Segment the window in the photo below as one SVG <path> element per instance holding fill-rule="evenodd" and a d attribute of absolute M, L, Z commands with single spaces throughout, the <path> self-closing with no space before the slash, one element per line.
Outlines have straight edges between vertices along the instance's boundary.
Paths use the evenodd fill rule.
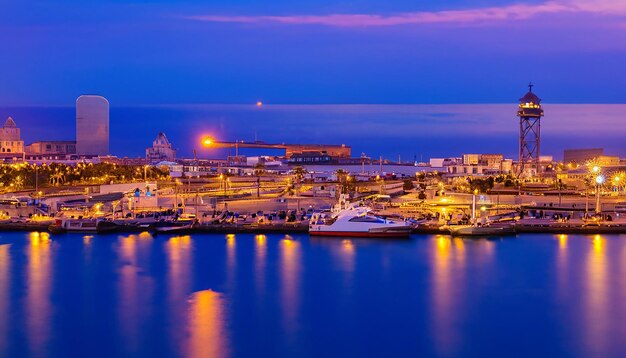
<path fill-rule="evenodd" d="M 349 220 L 351 222 L 358 222 L 377 223 L 384 223 L 386 222 L 382 219 L 377 217 L 371 216 L 356 216 L 358 217 L 354 217 Z"/>

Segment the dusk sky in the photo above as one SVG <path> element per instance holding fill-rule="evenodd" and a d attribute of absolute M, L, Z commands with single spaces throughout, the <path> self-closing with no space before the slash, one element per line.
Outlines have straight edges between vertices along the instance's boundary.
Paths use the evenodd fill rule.
<path fill-rule="evenodd" d="M 72 105 L 77 95 L 96 92 L 105 96 L 115 105 L 171 103 L 253 103 L 259 100 L 271 103 L 511 103 L 521 96 L 527 83 L 533 81 L 542 98 L 550 103 L 626 103 L 626 1 L 606 0 L 502 1 L 383 1 L 365 0 L 343 1 L 268 1 L 236 0 L 226 2 L 192 1 L 76 1 L 68 0 L 46 1 L 3 0 L 0 15 L 0 105 Z"/>

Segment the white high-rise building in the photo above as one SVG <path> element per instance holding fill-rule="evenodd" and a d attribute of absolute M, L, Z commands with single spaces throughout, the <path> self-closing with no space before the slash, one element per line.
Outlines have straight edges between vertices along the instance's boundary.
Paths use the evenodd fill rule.
<path fill-rule="evenodd" d="M 109 155 L 109 103 L 104 97 L 95 95 L 81 95 L 76 101 L 76 152 L 80 155 Z"/>

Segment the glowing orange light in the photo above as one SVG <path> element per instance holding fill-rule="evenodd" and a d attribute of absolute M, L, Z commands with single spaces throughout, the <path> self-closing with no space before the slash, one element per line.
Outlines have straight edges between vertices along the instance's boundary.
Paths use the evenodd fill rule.
<path fill-rule="evenodd" d="M 260 101 L 257 101 L 256 104 L 257 107 L 260 107 L 264 104 Z"/>

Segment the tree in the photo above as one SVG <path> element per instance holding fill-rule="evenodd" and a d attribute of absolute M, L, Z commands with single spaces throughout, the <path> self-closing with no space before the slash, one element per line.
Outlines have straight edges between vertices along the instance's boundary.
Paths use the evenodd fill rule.
<path fill-rule="evenodd" d="M 307 170 L 300 166 L 296 166 L 292 171 L 293 174 L 297 182 L 298 182 L 302 181 L 308 172 Z"/>
<path fill-rule="evenodd" d="M 55 185 L 53 186 L 58 186 L 64 183 L 65 181 L 65 177 L 63 172 L 57 171 L 55 172 L 49 176 L 50 184 Z"/>
<path fill-rule="evenodd" d="M 414 188 L 414 185 L 411 179 L 405 179 L 403 182 L 403 190 L 406 191 L 410 190 Z"/>
<path fill-rule="evenodd" d="M 355 188 L 353 179 L 346 170 L 342 169 L 338 169 L 335 173 L 337 177 L 338 182 L 341 184 L 341 193 L 344 194 L 348 194 L 354 190 Z"/>
<path fill-rule="evenodd" d="M 486 193 L 489 190 L 493 188 L 495 180 L 492 176 L 487 178 L 468 178 L 468 183 L 470 187 L 470 190 L 473 191 L 477 190 L 482 193 Z"/>

